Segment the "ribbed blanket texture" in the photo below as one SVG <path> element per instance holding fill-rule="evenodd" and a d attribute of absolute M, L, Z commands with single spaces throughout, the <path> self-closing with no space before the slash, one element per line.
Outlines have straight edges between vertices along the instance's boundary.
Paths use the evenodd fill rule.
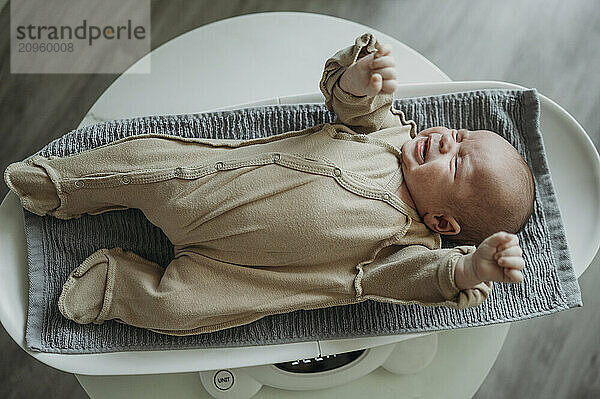
<path fill-rule="evenodd" d="M 519 236 L 526 264 L 524 282 L 519 285 L 496 283 L 492 295 L 480 306 L 464 310 L 414 305 L 398 305 L 367 301 L 359 304 L 268 316 L 250 324 L 211 333 L 180 337 L 165 335 L 111 321 L 98 325 L 80 325 L 63 317 L 58 310 L 57 301 L 69 273 L 96 249 L 121 247 L 165 267 L 173 257 L 173 246 L 159 228 L 151 224 L 138 209 L 130 209 L 64 221 L 50 216 L 42 217 L 23 210 L 27 240 L 29 273 L 29 300 L 26 337 L 27 346 L 36 352 L 79 353 L 245 346 L 397 334 L 488 325 L 536 317 L 582 305 L 580 291 L 571 262 L 561 217 L 539 129 L 539 100 L 536 90 L 482 90 L 443 95 L 395 100 L 395 106 L 416 122 L 419 129 L 440 125 L 456 128 L 492 130 L 504 136 L 524 157 L 534 172 L 537 195 L 532 218 Z M 128 136 L 151 133 L 190 137 L 246 139 L 272 135 L 335 121 L 335 115 L 327 110 L 324 104 L 297 104 L 253 107 L 239 110 L 184 115 L 144 117 L 106 122 L 77 129 L 50 143 L 35 154 L 64 156 L 99 146 Z M 444 240 L 444 246 L 453 245 Z"/>

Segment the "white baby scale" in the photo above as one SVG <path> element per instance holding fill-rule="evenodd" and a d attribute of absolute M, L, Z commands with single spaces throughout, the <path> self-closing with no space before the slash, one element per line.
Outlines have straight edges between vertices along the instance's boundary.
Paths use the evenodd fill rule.
<path fill-rule="evenodd" d="M 450 389 L 444 393 L 451 379 L 469 387 L 463 388 L 459 397 L 471 396 L 491 368 L 509 329 L 509 324 L 453 330 L 436 333 L 318 341 L 252 347 L 64 355 L 28 351 L 25 345 L 25 325 L 27 310 L 27 258 L 22 209 L 17 197 L 10 191 L 0 206 L 0 271 L 3 277 L 0 281 L 0 320 L 8 333 L 21 348 L 36 359 L 52 367 L 75 374 L 91 397 L 130 398 L 134 397 L 217 398 L 365 397 L 368 393 L 378 398 L 397 398 L 401 393 L 408 397 L 450 397 Z M 600 219 L 600 159 L 594 145 L 580 125 L 563 108 L 541 95 L 541 128 L 576 273 L 579 277 L 594 258 L 600 244 L 600 228 L 596 221 Z M 288 26 L 287 36 L 300 33 L 289 41 L 293 43 L 305 43 L 307 19 L 314 34 L 335 28 L 341 38 L 353 37 L 374 29 L 332 17 L 299 13 L 266 13 L 241 16 L 200 28 L 212 30 L 209 37 L 216 37 L 236 29 L 248 32 L 272 29 L 280 34 L 280 26 Z M 428 95 L 487 88 L 522 88 L 508 83 L 484 81 L 405 84 L 397 89 L 396 98 Z M 320 92 L 305 95 L 282 97 L 227 107 L 231 109 L 258 105 L 324 102 Z M 378 37 L 393 45 L 394 53 L 423 62 L 424 58 L 394 39 L 381 33 Z M 428 77 L 416 76 L 426 69 L 414 67 L 414 78 L 422 81 L 448 78 L 430 63 L 433 73 Z M 158 110 L 127 110 L 134 115 L 170 113 Z M 128 101 L 125 95 L 112 95 L 112 101 Z M 97 116 L 91 115 L 81 125 L 97 122 Z M 244 37 L 238 37 L 239 49 L 245 48 Z M 165 53 L 169 50 L 162 46 L 152 53 Z M 189 112 L 174 103 L 177 112 Z M 189 40 L 191 32 L 176 39 Z M 162 66 L 153 61 L 153 72 Z M 126 83 L 122 93 L 132 92 Z M 458 363 L 472 367 L 456 367 Z M 188 71 L 181 68 L 178 72 L 184 74 Z M 465 351 L 472 355 L 465 359 Z M 145 90 L 143 85 L 133 87 Z M 422 65 L 415 61 L 413 67 Z"/>
<path fill-rule="evenodd" d="M 11 191 L 0 205 L 0 251 L 3 255 L 0 268 L 4 277 L 0 282 L 0 320 L 11 337 L 29 354 L 48 365 L 64 371 L 80 374 L 107 375 L 199 372 L 199 379 L 205 390 L 214 398 L 250 398 L 262 390 L 284 398 L 284 392 L 311 390 L 311 397 L 316 397 L 318 390 L 335 387 L 345 387 L 379 368 L 398 375 L 415 375 L 426 371 L 443 345 L 448 345 L 445 352 L 463 341 L 472 347 L 476 338 L 472 332 L 480 329 L 463 329 L 453 331 L 467 333 L 452 337 L 448 332 L 312 342 L 258 347 L 190 350 L 70 355 L 31 352 L 26 349 L 24 339 L 27 302 L 27 279 L 26 246 L 21 206 L 16 196 Z M 593 258 L 600 244 L 600 229 L 596 222 L 600 217 L 600 158 L 584 130 L 563 108 L 541 95 L 541 127 L 568 240 L 577 276 L 581 275 Z M 398 89 L 397 97 L 410 97 L 486 88 L 521 88 L 512 84 L 497 82 L 450 82 L 445 83 L 404 85 Z M 237 105 L 226 109 L 232 109 L 258 105 L 322 102 L 322 94 L 317 93 Z M 440 363 L 450 362 L 453 356 L 447 355 L 438 359 Z M 328 389 L 320 392 L 326 397 L 334 393 Z M 388 384 L 385 389 L 391 392 L 396 388 Z"/>

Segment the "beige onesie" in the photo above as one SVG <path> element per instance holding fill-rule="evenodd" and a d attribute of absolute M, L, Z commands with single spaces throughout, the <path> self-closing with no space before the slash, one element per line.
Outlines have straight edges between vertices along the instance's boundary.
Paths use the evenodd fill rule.
<path fill-rule="evenodd" d="M 58 304 L 63 315 L 80 323 L 97 322 L 112 319 L 166 334 L 184 335 L 208 332 L 248 323 L 271 314 L 357 303 L 367 300 L 406 304 L 441 305 L 459 308 L 477 306 L 490 295 L 491 283 L 460 291 L 454 284 L 454 267 L 460 256 L 475 250 L 471 245 L 442 250 L 440 236 L 428 230 L 415 210 L 404 204 L 396 194 L 401 183 L 401 145 L 415 135 L 415 122 L 405 120 L 403 113 L 392 108 L 393 94 L 359 98 L 341 90 L 338 82 L 345 69 L 358 58 L 376 50 L 374 35 L 366 34 L 356 39 L 356 44 L 342 50 L 327 61 L 320 85 L 328 108 L 338 115 L 336 122 L 264 138 L 248 140 L 195 139 L 153 134 L 130 137 L 67 157 L 35 157 L 9 165 L 4 175 L 8 186 L 20 196 L 23 207 L 39 215 L 47 214 L 64 219 L 136 207 L 153 223 L 161 228 L 174 245 L 175 257 L 165 269 L 133 253 L 116 248 L 101 249 L 91 255 L 69 276 Z"/>

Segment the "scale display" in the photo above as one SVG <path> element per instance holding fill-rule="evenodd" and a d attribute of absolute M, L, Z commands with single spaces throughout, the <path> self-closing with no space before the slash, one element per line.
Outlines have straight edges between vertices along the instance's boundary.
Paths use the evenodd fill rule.
<path fill-rule="evenodd" d="M 365 350 L 361 350 L 337 354 L 328 355 L 324 356 L 274 364 L 277 368 L 288 372 L 297 373 L 317 373 L 335 369 L 348 364 L 356 360 Z"/>

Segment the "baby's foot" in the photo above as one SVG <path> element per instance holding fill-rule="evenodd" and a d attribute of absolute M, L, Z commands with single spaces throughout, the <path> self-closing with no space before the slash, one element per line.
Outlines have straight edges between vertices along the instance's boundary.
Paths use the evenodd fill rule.
<path fill-rule="evenodd" d="M 103 321 L 102 315 L 108 311 L 108 302 L 105 298 L 105 293 L 111 284 L 109 274 L 109 261 L 105 253 L 108 249 L 100 249 L 84 260 L 80 266 L 71 272 L 67 281 L 64 285 L 58 303 L 60 311 L 65 317 L 81 324 L 86 324 L 92 322 L 100 325 Z"/>
<path fill-rule="evenodd" d="M 30 159 L 24 162 L 17 162 L 9 165 L 4 173 L 4 179 L 8 187 L 16 193 L 20 198 L 22 206 L 26 209 L 40 216 L 43 216 L 60 206 L 60 201 L 53 183 L 43 167 L 35 165 Z"/>

